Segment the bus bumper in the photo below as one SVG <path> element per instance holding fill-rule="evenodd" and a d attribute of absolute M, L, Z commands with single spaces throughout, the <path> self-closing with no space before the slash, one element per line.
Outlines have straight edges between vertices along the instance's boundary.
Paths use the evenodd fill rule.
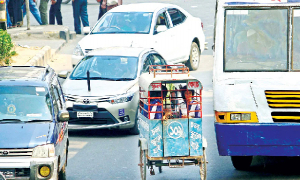
<path fill-rule="evenodd" d="M 256 123 L 246 124 L 233 124 L 215 123 L 215 129 L 218 148 L 219 154 L 221 156 L 300 156 L 300 124 L 290 123 L 272 123 L 260 124 Z"/>

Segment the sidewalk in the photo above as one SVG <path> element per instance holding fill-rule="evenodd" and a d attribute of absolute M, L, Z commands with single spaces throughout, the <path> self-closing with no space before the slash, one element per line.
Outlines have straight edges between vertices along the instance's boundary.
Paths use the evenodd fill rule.
<path fill-rule="evenodd" d="M 27 30 L 27 27 L 22 27 L 10 29 L 6 30 L 11 36 L 12 40 L 15 45 L 15 49 L 14 49 L 17 53 L 17 55 L 12 57 L 13 61 L 12 66 L 30 65 L 31 66 L 46 66 L 49 62 L 60 49 L 67 43 L 72 39 L 74 39 L 76 36 L 75 32 L 70 32 L 68 27 L 59 25 L 47 25 L 43 26 L 31 26 L 30 30 Z"/>

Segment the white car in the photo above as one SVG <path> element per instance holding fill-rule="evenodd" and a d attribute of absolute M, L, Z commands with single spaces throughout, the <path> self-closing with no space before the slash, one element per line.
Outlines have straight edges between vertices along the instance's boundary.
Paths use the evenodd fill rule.
<path fill-rule="evenodd" d="M 143 72 L 149 72 L 149 65 L 166 65 L 166 62 L 155 50 L 146 48 L 120 47 L 110 47 L 112 48 L 97 49 L 91 52 L 81 60 L 73 70 L 71 74 L 67 77 L 68 72 L 61 72 L 58 77 L 67 78 L 63 84 L 63 91 L 66 99 L 66 104 L 70 117 L 68 129 L 93 129 L 110 128 L 127 129 L 132 134 L 138 134 L 137 119 L 139 96 L 139 92 L 138 79 Z"/>
<path fill-rule="evenodd" d="M 119 46 L 136 47 L 144 47 L 153 48 L 159 52 L 165 59 L 169 63 L 185 63 L 191 70 L 195 70 L 198 68 L 200 60 L 200 55 L 206 47 L 205 38 L 203 31 L 203 25 L 200 19 L 193 16 L 180 7 L 176 5 L 160 3 L 138 3 L 136 4 L 122 5 L 114 8 L 105 14 L 95 25 L 92 29 L 91 32 L 80 41 L 74 51 L 72 58 L 72 63 L 74 67 L 79 60 L 91 50 L 101 47 Z"/>

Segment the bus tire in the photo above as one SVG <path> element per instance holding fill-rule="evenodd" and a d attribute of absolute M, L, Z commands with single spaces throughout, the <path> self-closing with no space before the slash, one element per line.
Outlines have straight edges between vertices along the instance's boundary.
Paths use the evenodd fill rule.
<path fill-rule="evenodd" d="M 253 158 L 252 156 L 231 156 L 231 160 L 233 165 L 235 168 L 235 169 L 240 170 L 245 170 L 249 169 L 250 166 Z"/>
<path fill-rule="evenodd" d="M 196 42 L 192 42 L 191 49 L 190 48 L 190 53 L 188 61 L 186 63 L 186 67 L 187 65 L 192 72 L 192 70 L 194 71 L 198 69 L 200 62 L 200 52 L 199 47 Z"/>

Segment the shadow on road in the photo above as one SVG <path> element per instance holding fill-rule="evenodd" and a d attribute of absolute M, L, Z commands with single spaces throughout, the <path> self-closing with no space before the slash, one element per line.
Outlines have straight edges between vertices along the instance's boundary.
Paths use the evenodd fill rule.
<path fill-rule="evenodd" d="M 237 179 L 237 177 L 243 179 L 259 179 L 267 179 L 274 179 L 272 178 L 279 179 L 294 179 L 295 177 L 299 178 L 300 173 L 299 169 L 300 169 L 299 163 L 300 159 L 300 157 L 255 157 L 249 170 L 245 171 L 239 171 L 237 170 L 233 173 L 237 175 L 238 176 L 233 176 L 234 178 L 230 177 L 233 179 Z"/>

